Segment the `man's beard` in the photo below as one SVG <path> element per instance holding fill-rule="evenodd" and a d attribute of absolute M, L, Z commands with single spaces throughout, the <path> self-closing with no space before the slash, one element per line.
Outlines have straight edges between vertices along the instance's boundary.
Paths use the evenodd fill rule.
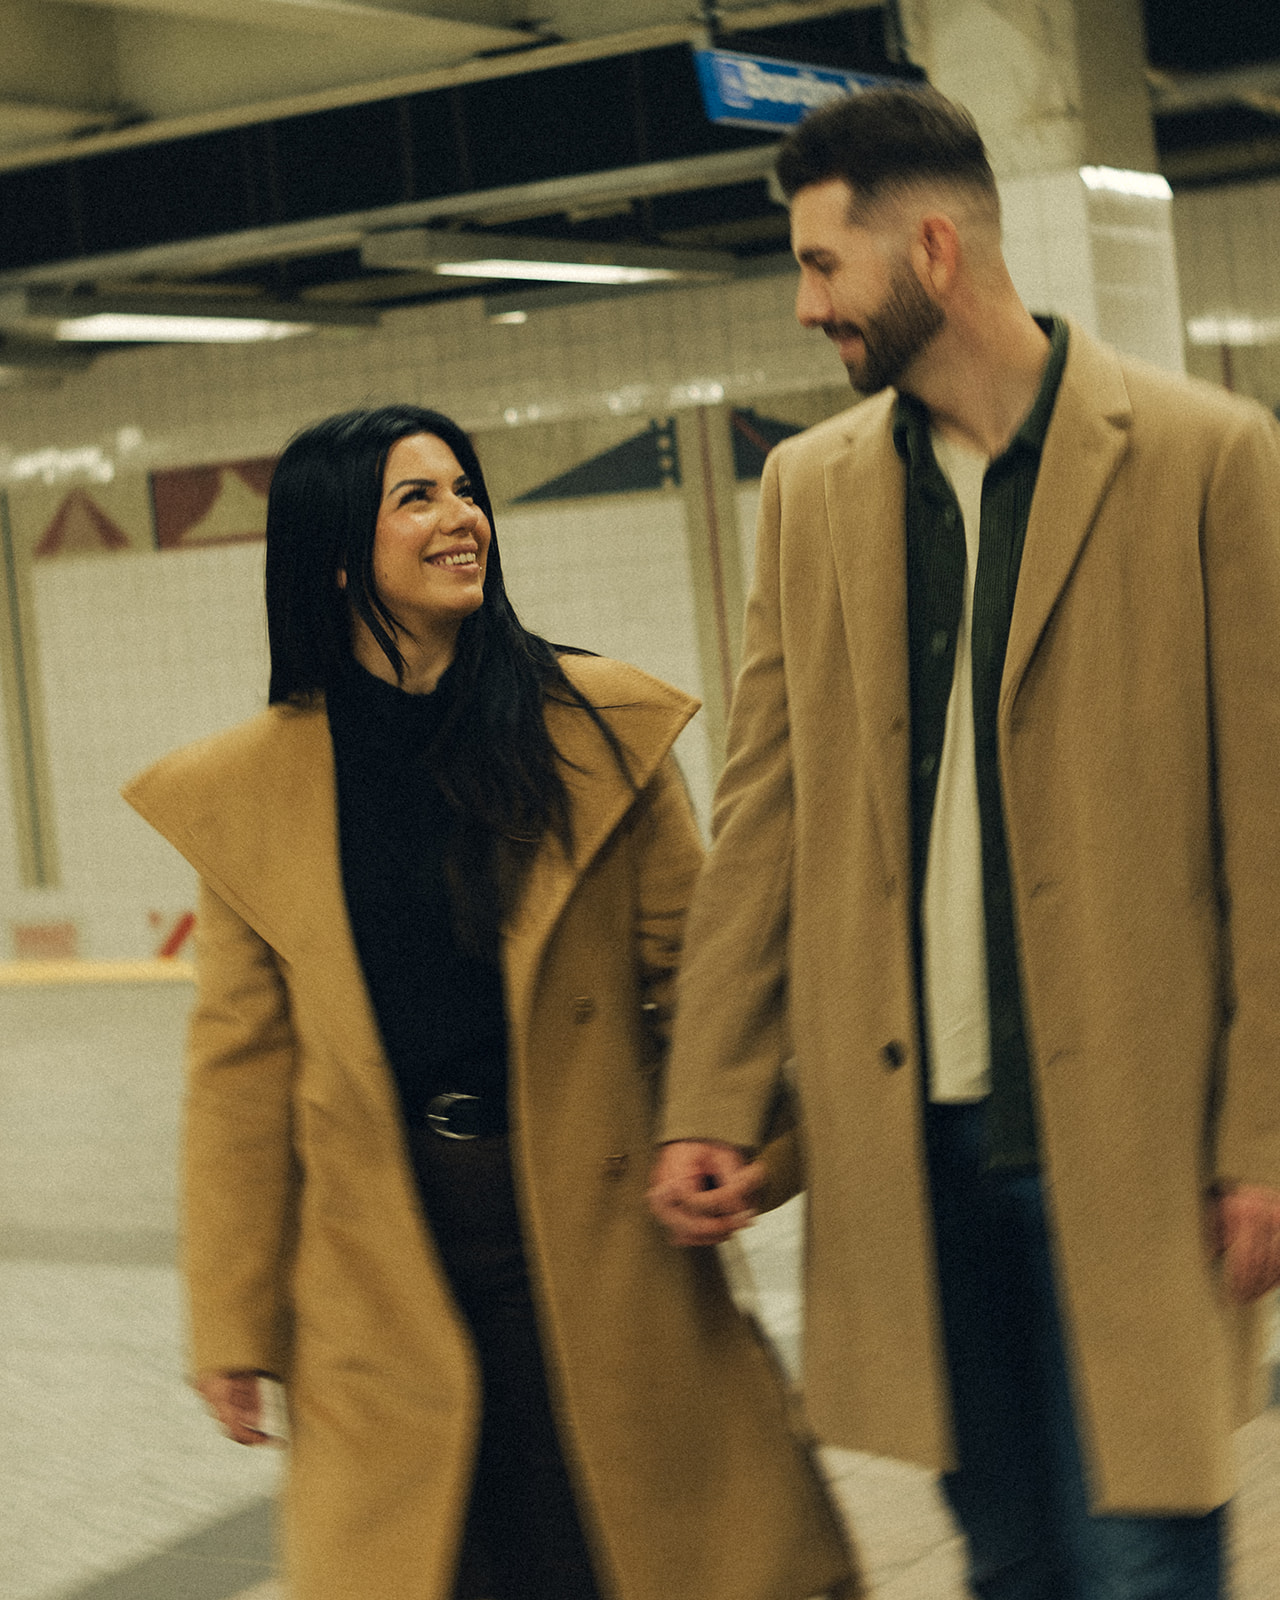
<path fill-rule="evenodd" d="M 855 331 L 863 338 L 864 354 L 858 363 L 845 363 L 851 383 L 861 392 L 870 396 L 890 386 L 898 386 L 904 372 L 940 330 L 946 320 L 943 311 L 929 296 L 906 261 L 900 261 L 894 266 L 887 295 L 881 307 L 859 325 L 835 324 L 831 332 Z"/>

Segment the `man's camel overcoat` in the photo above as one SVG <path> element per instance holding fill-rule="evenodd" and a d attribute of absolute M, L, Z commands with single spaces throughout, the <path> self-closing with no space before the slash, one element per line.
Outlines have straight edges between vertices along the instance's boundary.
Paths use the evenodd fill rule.
<path fill-rule="evenodd" d="M 332 749 L 324 710 L 272 709 L 242 727 L 171 755 L 128 786 L 126 798 L 193 863 L 203 882 L 198 928 L 199 990 L 190 1033 L 185 1182 L 185 1251 L 196 1369 L 260 1369 L 285 1378 L 291 1425 L 285 1534 L 290 1600 L 448 1600 L 476 1441 L 479 1396 L 474 1356 L 418 1206 L 394 1087 L 351 936 L 340 875 Z M 732 1307 L 713 1256 L 670 1248 L 644 1206 L 662 1042 L 645 1023 L 663 1019 L 700 843 L 669 747 L 697 703 L 634 669 L 597 659 L 565 657 L 566 668 L 623 741 L 639 788 L 632 793 L 585 712 L 554 704 L 546 712 L 571 794 L 576 841 L 571 861 L 557 845 L 542 848 L 505 939 L 504 968 L 511 1042 L 513 1157 L 550 1376 L 587 1529 L 610 1600 L 799 1600 L 841 1585 L 850 1557 L 805 1449 L 791 1437 L 782 1388 L 753 1329 Z"/>
<path fill-rule="evenodd" d="M 1205 1236 L 1205 1189 L 1219 1177 L 1280 1187 L 1280 441 L 1262 409 L 1124 360 L 1073 328 L 1027 528 L 998 711 L 998 748 L 1048 1207 L 1095 1506 L 1121 1512 L 1206 1510 L 1231 1492 L 1230 1429 L 1251 1404 L 1254 1316 L 1227 1306 Z M 693 902 L 681 975 L 665 1135 L 754 1143 L 783 1061 L 794 1054 L 810 1191 L 805 1387 L 811 1422 L 831 1442 L 946 1467 L 952 1448 L 924 1171 L 912 937 L 904 472 L 891 438 L 893 394 L 882 395 L 782 445 L 766 466 L 744 659 L 715 819 L 716 843 Z"/>

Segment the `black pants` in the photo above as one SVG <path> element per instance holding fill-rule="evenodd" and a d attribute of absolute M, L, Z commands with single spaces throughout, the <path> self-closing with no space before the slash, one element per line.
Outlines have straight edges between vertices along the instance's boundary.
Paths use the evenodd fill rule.
<path fill-rule="evenodd" d="M 553 1414 L 525 1260 L 506 1137 L 451 1141 L 425 1129 L 410 1129 L 410 1149 L 422 1203 L 458 1303 L 470 1326 L 482 1371 L 483 1407 L 480 1443 L 453 1600 L 600 1600 Z"/>

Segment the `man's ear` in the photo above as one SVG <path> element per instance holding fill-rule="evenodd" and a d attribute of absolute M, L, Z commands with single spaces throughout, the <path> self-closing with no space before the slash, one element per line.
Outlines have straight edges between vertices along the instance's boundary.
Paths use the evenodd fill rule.
<path fill-rule="evenodd" d="M 959 266 L 961 246 L 957 229 L 949 217 L 943 212 L 927 212 L 920 218 L 911 250 L 912 264 L 923 285 L 937 297 L 943 297 L 953 285 Z"/>
<path fill-rule="evenodd" d="M 347 574 L 345 568 L 339 568 L 336 575 L 337 581 L 337 587 L 341 590 L 345 590 L 347 586 Z"/>

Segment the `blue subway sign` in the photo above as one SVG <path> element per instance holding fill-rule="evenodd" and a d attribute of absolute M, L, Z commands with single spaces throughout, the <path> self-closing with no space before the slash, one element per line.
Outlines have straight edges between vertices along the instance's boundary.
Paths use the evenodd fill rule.
<path fill-rule="evenodd" d="M 694 57 L 706 113 L 712 122 L 752 128 L 785 128 L 799 122 L 809 111 L 843 97 L 893 80 L 866 74 L 720 50 L 694 50 Z"/>

